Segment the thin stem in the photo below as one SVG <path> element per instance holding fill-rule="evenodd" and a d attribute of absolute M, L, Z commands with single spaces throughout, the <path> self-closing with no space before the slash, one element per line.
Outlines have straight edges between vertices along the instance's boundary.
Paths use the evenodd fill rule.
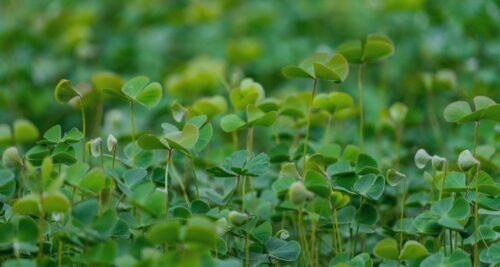
<path fill-rule="evenodd" d="M 434 168 L 432 168 L 432 174 L 431 172 L 432 177 L 430 178 L 432 178 L 431 187 L 431 207 L 434 203 L 435 185 L 435 176 L 436 174 Z"/>
<path fill-rule="evenodd" d="M 477 239 L 479 221 L 478 216 L 478 207 L 479 209 L 478 202 L 478 198 L 479 192 L 478 188 L 479 182 L 478 184 L 480 167 L 479 163 L 476 170 L 475 181 L 475 194 L 474 215 L 474 265 L 472 266 L 476 267 L 479 266 L 479 261 L 478 240 Z"/>
<path fill-rule="evenodd" d="M 245 267 L 249 267 L 250 265 L 250 244 L 249 231 L 246 232 L 245 243 Z"/>
<path fill-rule="evenodd" d="M 307 157 L 307 151 L 309 138 L 311 119 L 312 107 L 314 99 L 316 92 L 317 83 L 317 79 L 313 79 L 313 83 L 311 97 L 309 102 L 307 120 L 306 133 L 304 142 L 303 159 L 303 176 L 305 172 L 306 159 Z"/>
<path fill-rule="evenodd" d="M 253 127 L 249 127 L 247 131 L 247 136 L 246 143 L 249 159 L 252 155 L 253 151 L 253 137 L 254 129 Z"/>
<path fill-rule="evenodd" d="M 403 185 L 402 192 L 401 202 L 400 221 L 400 227 L 399 246 L 399 250 L 401 251 L 403 247 L 404 227 L 404 222 L 403 224 L 404 218 L 405 199 L 406 195 L 406 180 L 404 177 L 402 187 Z M 400 260 L 398 257 L 398 267 L 400 264 Z"/>
<path fill-rule="evenodd" d="M 441 151 L 442 153 L 444 149 L 442 140 L 442 136 L 434 107 L 434 99 L 432 93 L 432 89 L 427 89 L 427 94 L 426 92 L 427 100 L 427 116 L 428 114 L 430 124 L 434 134 L 436 140 Z"/>
<path fill-rule="evenodd" d="M 333 214 L 334 214 L 334 218 L 336 227 L 337 235 L 338 237 L 337 238 L 339 245 L 339 253 L 342 253 L 343 249 L 343 241 L 341 236 L 340 229 L 338 222 L 337 209 L 334 209 Z"/>
<path fill-rule="evenodd" d="M 478 132 L 480 124 L 480 122 L 478 121 L 476 121 L 474 129 L 474 138 L 473 149 L 472 153 L 473 151 L 473 155 L 475 158 L 476 154 L 476 150 L 478 143 Z"/>
<path fill-rule="evenodd" d="M 324 140 L 325 144 L 329 144 L 332 139 L 331 134 L 331 127 L 333 115 L 329 113 L 328 116 L 327 127 L 326 125 Z"/>
<path fill-rule="evenodd" d="M 169 166 L 171 161 L 172 153 L 172 149 L 168 150 L 168 151 L 166 163 L 165 174 L 165 180 L 164 191 L 166 200 L 166 204 L 165 209 L 166 219 L 168 219 L 168 209 L 169 204 L 168 184 L 168 178 Z"/>
<path fill-rule="evenodd" d="M 40 211 L 40 213 L 38 229 L 39 233 L 38 234 L 38 241 L 39 245 L 38 258 L 40 264 L 43 258 L 43 254 L 44 236 L 44 223 L 45 215 L 43 205 L 44 205 L 43 196 L 43 191 L 44 190 L 40 189 L 39 195 L 40 207 L 39 205 Z"/>
<path fill-rule="evenodd" d="M 447 162 L 445 162 L 444 167 L 444 175 L 441 181 L 441 183 L 439 193 L 439 202 L 442 199 L 443 191 L 444 186 L 447 175 L 448 170 L 448 166 Z"/>
<path fill-rule="evenodd" d="M 247 177 L 245 176 L 244 175 L 243 179 L 241 191 L 241 202 L 242 200 L 241 209 L 244 213 L 245 212 L 246 206 L 245 195 L 246 197 L 246 187 Z"/>
<path fill-rule="evenodd" d="M 301 205 L 298 210 L 298 218 L 299 236 L 300 234 L 302 241 L 303 239 L 303 250 L 302 248 L 304 262 L 304 266 L 307 266 L 307 260 L 309 252 L 309 248 L 307 239 L 306 238 L 303 220 L 303 209 Z"/>
<path fill-rule="evenodd" d="M 233 130 L 232 135 L 233 148 L 236 150 L 238 149 L 238 136 L 236 131 L 234 131 Z"/>
<path fill-rule="evenodd" d="M 358 75 L 358 96 L 359 116 L 359 145 L 361 149 L 363 149 L 364 141 L 364 114 L 363 99 L 362 80 L 363 74 L 364 64 L 360 64 L 359 66 Z"/>
<path fill-rule="evenodd" d="M 356 222 L 355 240 L 354 241 L 354 248 L 352 252 L 351 252 L 353 257 L 354 253 L 355 254 L 357 246 L 358 236 L 359 228 L 360 224 L 359 222 L 361 214 L 361 211 L 364 203 L 364 199 L 361 195 L 360 205 L 358 211 Z"/>
<path fill-rule="evenodd" d="M 132 164 L 135 164 L 135 154 L 136 150 L 135 143 L 135 129 L 134 110 L 134 103 L 131 99 L 130 104 L 130 116 L 131 130 L 132 148 Z"/>
<path fill-rule="evenodd" d="M 193 177 L 195 181 L 196 197 L 196 199 L 199 199 L 199 191 L 197 175 L 196 170 L 195 158 L 194 155 L 191 159 L 192 167 Z"/>
<path fill-rule="evenodd" d="M 396 145 L 395 143 L 396 149 L 396 165 L 395 163 L 396 170 L 398 170 L 399 172 L 400 167 L 400 163 L 401 145 L 401 137 L 402 127 L 399 125 L 398 124 L 396 131 Z"/>
<path fill-rule="evenodd" d="M 86 160 L 86 118 L 84 104 L 82 96 L 79 96 L 80 101 L 80 105 L 82 121 L 82 132 L 83 136 L 82 140 L 83 146 L 82 144 L 83 149 L 82 154 L 82 161 L 85 162 Z"/>
<path fill-rule="evenodd" d="M 239 186 L 240 181 L 240 177 L 238 174 L 237 178 L 237 182 L 236 185 L 233 190 L 232 190 L 228 199 L 224 205 L 222 209 L 225 209 L 231 201 L 234 195 L 234 194 L 237 190 Z"/>

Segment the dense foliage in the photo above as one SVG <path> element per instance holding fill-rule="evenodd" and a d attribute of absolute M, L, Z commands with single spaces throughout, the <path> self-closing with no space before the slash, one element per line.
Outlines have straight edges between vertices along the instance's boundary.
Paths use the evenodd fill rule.
<path fill-rule="evenodd" d="M 3 2 L 0 11 L 0 88 L 0 263 L 4 266 L 349 266 L 498 266 L 500 262 L 500 103 L 500 63 L 500 6 L 494 1 L 409 1 L 232 1 L 102 1 Z"/>

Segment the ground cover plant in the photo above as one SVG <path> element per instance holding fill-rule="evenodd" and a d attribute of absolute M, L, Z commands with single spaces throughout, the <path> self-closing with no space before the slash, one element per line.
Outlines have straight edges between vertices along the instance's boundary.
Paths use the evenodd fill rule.
<path fill-rule="evenodd" d="M 491 75 L 499 66 L 482 75 L 475 65 L 480 81 L 457 78 L 462 69 L 453 69 L 455 58 L 443 56 L 436 65 L 420 66 L 416 75 L 398 63 L 412 45 L 392 38 L 391 31 L 377 28 L 330 42 L 319 42 L 295 56 L 284 58 L 276 68 L 265 68 L 273 58 L 260 55 L 259 37 L 230 41 L 223 60 L 203 56 L 184 61 L 184 54 L 166 57 L 182 61 L 182 67 L 170 68 L 164 81 L 147 68 L 100 70 L 89 69 L 78 75 L 56 75 L 40 101 L 51 103 L 40 120 L 28 114 L 0 122 L 0 262 L 2 266 L 327 266 L 336 267 L 409 266 L 500 266 L 500 157 L 498 142 L 500 135 L 499 83 Z M 224 21 L 223 10 L 244 14 L 239 8 L 248 5 L 257 18 L 244 18 L 239 27 L 257 28 L 268 14 L 262 6 L 229 1 L 193 2 L 186 7 L 155 8 L 137 0 L 136 11 L 145 8 L 147 14 L 123 13 L 145 24 L 162 25 L 157 16 L 164 12 L 180 30 L 211 21 Z M 433 14 L 439 5 L 384 1 L 384 11 L 398 19 L 409 14 L 390 10 L 423 10 L 430 18 L 447 16 Z M 93 19 L 91 8 L 68 27 L 81 27 Z M 500 10 L 492 1 L 481 4 L 469 4 L 472 10 Z M 498 35 L 499 26 L 487 20 L 484 35 Z M 405 88 L 392 88 L 398 79 L 392 73 L 406 77 Z M 13 87 L 21 86 L 22 74 L 9 77 Z M 487 17 L 498 23 L 500 13 L 490 12 Z M 85 46 L 76 49 L 85 56 L 93 50 Z M 313 31 L 322 28 L 315 24 L 299 26 Z M 78 4 L 66 3 L 63 7 L 78 10 Z M 483 54 L 478 56 L 486 69 L 489 65 Z M 466 33 L 473 22 L 464 19 Z M 278 4 L 261 4 L 269 8 L 283 7 Z M 99 3 L 97 10 L 114 7 Z M 283 90 L 272 87 L 282 83 L 287 85 Z M 292 21 L 294 11 L 284 9 Z M 23 89 L 24 94 L 30 96 L 34 90 Z M 274 34 L 265 32 L 260 35 L 263 39 Z M 55 14 L 54 24 L 63 23 Z M 170 8 L 179 12 L 174 19 Z M 67 113 L 60 118 L 57 109 Z M 112 58 L 127 63 L 130 59 Z"/>

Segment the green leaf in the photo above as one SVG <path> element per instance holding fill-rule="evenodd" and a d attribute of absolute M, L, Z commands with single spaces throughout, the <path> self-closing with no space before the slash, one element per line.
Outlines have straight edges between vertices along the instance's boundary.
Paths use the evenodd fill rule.
<path fill-rule="evenodd" d="M 266 243 L 266 248 L 268 252 L 269 257 L 282 261 L 293 261 L 297 260 L 301 250 L 299 243 L 295 241 L 285 241 L 280 239 L 274 238 L 270 238 Z"/>
<path fill-rule="evenodd" d="M 210 248 L 214 248 L 217 244 L 218 240 L 214 225 L 211 221 L 206 218 L 202 217 L 193 217 L 189 219 L 189 220 L 185 228 L 184 237 L 184 242 L 189 243 L 193 243 L 197 244 L 204 245 Z"/>
<path fill-rule="evenodd" d="M 394 46 L 391 40 L 387 36 L 380 34 L 370 34 L 367 38 L 364 45 L 363 49 L 363 53 L 362 60 L 365 62 L 375 62 L 386 58 L 390 56 L 394 53 Z"/>
<path fill-rule="evenodd" d="M 149 150 L 161 150 L 170 149 L 170 147 L 167 141 L 150 134 L 144 134 L 137 140 L 138 144 L 142 149 Z"/>
<path fill-rule="evenodd" d="M 355 191 L 361 195 L 374 200 L 378 200 L 382 195 L 384 191 L 385 187 L 385 180 L 382 176 L 373 174 L 367 174 L 369 175 L 364 175 L 360 177 L 353 187 Z"/>
<path fill-rule="evenodd" d="M 223 131 L 228 132 L 232 132 L 237 130 L 245 126 L 246 123 L 239 117 L 234 114 L 230 114 L 225 116 L 221 119 L 220 125 Z"/>
<path fill-rule="evenodd" d="M 282 75 L 287 78 L 303 78 L 314 79 L 314 76 L 303 69 L 297 66 L 287 66 L 283 68 L 282 69 Z"/>
<path fill-rule="evenodd" d="M 272 226 L 270 222 L 269 221 L 265 221 L 259 225 L 254 229 L 253 229 L 251 233 L 253 238 L 254 238 L 258 241 L 263 244 L 271 237 L 272 233 Z"/>
<path fill-rule="evenodd" d="M 470 106 L 467 102 L 463 101 L 457 101 L 450 104 L 445 108 L 444 113 L 445 120 L 449 122 L 458 122 L 463 118 L 468 115 L 472 113 Z"/>
<path fill-rule="evenodd" d="M 455 267 L 469 267 L 473 265 L 471 265 L 470 256 L 464 252 L 460 250 L 456 250 L 449 256 L 445 256 L 443 251 L 431 255 L 421 262 L 420 266 L 434 266 Z"/>
<path fill-rule="evenodd" d="M 70 202 L 67 197 L 63 194 L 59 192 L 54 192 L 52 193 L 44 193 L 43 198 L 43 206 L 44 212 L 49 213 L 57 212 L 61 212 L 63 213 L 68 211 L 71 205 Z"/>
<path fill-rule="evenodd" d="M 148 240 L 155 244 L 167 244 L 172 245 L 178 243 L 180 240 L 180 233 L 181 225 L 178 220 L 168 220 L 168 221 L 154 225 L 149 229 L 145 235 Z"/>
<path fill-rule="evenodd" d="M 55 125 L 45 132 L 43 137 L 48 141 L 52 143 L 57 143 L 61 141 L 62 136 L 61 131 L 62 133 L 61 126 L 59 125 Z"/>
<path fill-rule="evenodd" d="M 194 150 L 197 152 L 201 152 L 208 144 L 212 138 L 213 134 L 213 127 L 211 123 L 207 123 L 206 125 L 202 127 L 199 131 L 199 137 L 197 142 L 194 147 Z"/>
<path fill-rule="evenodd" d="M 12 209 L 13 213 L 18 214 L 34 215 L 38 215 L 40 213 L 39 206 L 39 199 L 36 195 L 32 194 L 28 194 L 30 195 L 23 196 L 23 197 L 16 200 L 12 207 Z"/>
<path fill-rule="evenodd" d="M 97 194 L 104 189 L 105 185 L 105 176 L 104 171 L 100 168 L 95 167 L 91 171 L 90 170 L 84 178 L 80 181 L 79 186 L 83 189 L 91 192 L 95 194 Z"/>
<path fill-rule="evenodd" d="M 39 132 L 35 125 L 32 122 L 25 119 L 19 119 L 15 121 L 14 122 L 14 136 L 16 143 L 22 144 L 25 143 L 31 142 L 37 140 L 39 136 Z"/>
<path fill-rule="evenodd" d="M 416 260 L 428 255 L 429 255 L 429 253 L 425 247 L 426 246 L 424 246 L 418 242 L 413 240 L 408 240 L 404 245 L 401 251 L 399 258 L 403 260 Z"/>
<path fill-rule="evenodd" d="M 479 257 L 481 262 L 489 264 L 492 266 L 498 265 L 500 262 L 500 243 L 495 243 L 491 245 L 487 249 L 483 249 Z"/>
<path fill-rule="evenodd" d="M 144 106 L 148 108 L 152 108 L 156 106 L 160 101 L 162 97 L 162 94 L 163 90 L 161 84 L 157 82 L 153 82 L 146 86 L 135 98 L 136 101 Z"/>
<path fill-rule="evenodd" d="M 9 198 L 13 196 L 16 190 L 16 187 L 15 176 L 13 172 L 9 170 L 5 169 L 0 169 L 0 201 L 5 201 L 6 198 Z"/>
<path fill-rule="evenodd" d="M 345 57 L 340 54 L 334 53 L 326 65 L 318 62 L 313 63 L 314 70 L 314 74 L 317 78 L 335 82 L 338 83 L 343 81 L 346 79 L 349 72 L 349 65 Z"/>
<path fill-rule="evenodd" d="M 123 85 L 122 90 L 123 93 L 135 101 L 148 108 L 152 108 L 156 106 L 160 102 L 162 95 L 163 90 L 161 86 L 158 82 L 149 83 L 149 78 L 145 76 L 137 76 L 128 81 Z"/>
<path fill-rule="evenodd" d="M 58 82 L 54 91 L 54 95 L 56 100 L 60 103 L 65 104 L 67 103 L 74 98 L 80 95 L 72 85 L 70 81 L 66 79 L 63 79 Z"/>
<path fill-rule="evenodd" d="M 188 150 L 192 149 L 198 141 L 199 135 L 199 128 L 194 125 L 190 123 L 186 123 L 183 128 L 181 132 L 173 132 L 168 134 L 164 136 L 165 139 L 168 143 L 171 148 L 179 150 L 187 154 L 189 154 Z"/>
<path fill-rule="evenodd" d="M 310 170 L 306 172 L 304 180 L 304 184 L 306 188 L 307 189 L 312 192 L 324 198 L 328 198 L 330 194 L 330 186 L 328 183 L 326 179 L 322 174 L 318 172 L 313 170 Z"/>
<path fill-rule="evenodd" d="M 467 190 L 467 186 L 465 185 L 466 179 L 466 175 L 462 172 L 456 172 L 455 171 L 448 173 L 448 174 L 445 179 L 443 187 L 443 191 L 448 192 L 464 192 Z"/>
<path fill-rule="evenodd" d="M 374 247 L 373 252 L 374 255 L 380 258 L 388 259 L 393 260 L 397 260 L 398 258 L 399 253 L 398 244 L 396 240 L 392 238 L 385 238 L 377 243 Z"/>
<path fill-rule="evenodd" d="M 354 63 L 360 63 L 362 62 L 363 50 L 363 44 L 361 40 L 350 40 L 341 44 L 337 47 L 336 51 L 344 56 L 349 62 Z"/>
<path fill-rule="evenodd" d="M 285 193 L 288 192 L 289 187 L 292 185 L 295 180 L 295 178 L 291 177 L 283 177 L 278 179 L 272 183 L 272 189 L 276 194 L 280 195 Z"/>
<path fill-rule="evenodd" d="M 393 169 L 389 169 L 386 173 L 386 182 L 392 186 L 397 186 L 402 180 L 406 179 L 406 175 L 403 174 Z"/>

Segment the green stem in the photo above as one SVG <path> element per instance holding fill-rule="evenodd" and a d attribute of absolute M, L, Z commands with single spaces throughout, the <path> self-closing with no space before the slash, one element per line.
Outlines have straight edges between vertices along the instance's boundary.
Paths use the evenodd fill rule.
<path fill-rule="evenodd" d="M 431 207 L 434 203 L 435 185 L 435 176 L 436 174 L 434 168 L 432 168 L 432 171 L 431 176 L 432 174 L 431 180 L 432 178 L 431 185 Z"/>
<path fill-rule="evenodd" d="M 343 241 L 341 236 L 340 229 L 338 222 L 337 209 L 334 209 L 333 214 L 334 214 L 334 218 L 336 227 L 337 234 L 337 238 L 339 245 L 339 253 L 342 253 L 343 249 Z"/>
<path fill-rule="evenodd" d="M 130 116 L 131 130 L 132 148 L 132 164 L 135 164 L 135 157 L 136 147 L 135 140 L 135 129 L 134 110 L 134 103 L 131 99 L 130 104 Z"/>
<path fill-rule="evenodd" d="M 83 149 L 82 154 L 82 161 L 85 162 L 86 160 L 86 118 L 84 105 L 82 96 L 79 96 L 80 100 L 80 105 L 82 121 L 82 132 L 83 136 L 82 140 L 83 146 L 82 144 Z"/>
<path fill-rule="evenodd" d="M 358 75 L 358 96 L 359 116 L 359 144 L 361 149 L 363 149 L 364 141 L 364 114 L 363 99 L 362 80 L 363 74 L 364 64 L 360 64 L 359 66 Z"/>
<path fill-rule="evenodd" d="M 60 267 L 62 266 L 62 257 L 63 243 L 61 238 L 59 238 L 58 243 L 58 247 L 57 262 L 57 266 Z"/>
<path fill-rule="evenodd" d="M 441 151 L 442 153 L 444 149 L 443 145 L 442 136 L 442 135 L 440 130 L 438 121 L 436 117 L 436 113 L 434 109 L 434 99 L 432 93 L 432 89 L 428 88 L 426 93 L 427 99 L 427 115 L 428 115 L 432 130 L 433 130 L 434 136 L 436 140 Z"/>
<path fill-rule="evenodd" d="M 476 150 L 478 143 L 478 132 L 480 124 L 480 122 L 478 121 L 476 121 L 474 129 L 474 136 L 473 151 L 472 151 L 474 158 L 476 155 Z"/>
<path fill-rule="evenodd" d="M 317 79 L 313 79 L 313 83 L 311 97 L 309 102 L 307 118 L 307 122 L 305 138 L 304 142 L 303 159 L 303 176 L 305 173 L 305 168 L 307 156 L 307 151 L 309 138 L 311 119 L 312 107 L 314 98 L 316 93 L 317 81 Z"/>
<path fill-rule="evenodd" d="M 396 149 L 396 170 L 398 170 L 398 172 L 400 168 L 400 164 L 401 144 L 401 137 L 402 127 L 398 125 L 396 131 L 396 145 L 395 143 Z"/>
<path fill-rule="evenodd" d="M 404 222 L 403 224 L 404 216 L 405 201 L 406 193 L 406 179 L 403 179 L 403 184 L 401 202 L 400 221 L 400 227 L 399 246 L 399 250 L 401 251 L 403 247 L 404 227 Z M 400 264 L 400 260 L 398 257 L 398 267 Z"/>
<path fill-rule="evenodd" d="M 241 202 L 242 200 L 241 208 L 242 212 L 245 212 L 246 206 L 245 195 L 246 197 L 246 186 L 247 178 L 248 177 L 244 176 L 243 177 L 241 192 Z"/>
<path fill-rule="evenodd" d="M 232 199 L 239 186 L 240 181 L 240 177 L 238 174 L 237 178 L 237 182 L 236 185 L 233 190 L 232 190 L 228 199 L 224 205 L 222 209 L 225 209 L 228 205 Z"/>
<path fill-rule="evenodd" d="M 364 203 L 364 199 L 361 195 L 360 205 L 358 211 L 356 222 L 355 240 L 354 241 L 354 248 L 352 252 L 351 252 L 353 257 L 356 252 L 358 237 L 359 228 L 360 224 L 359 222 L 362 208 Z"/>
<path fill-rule="evenodd" d="M 329 112 L 328 116 L 327 127 L 326 125 L 324 140 L 325 144 L 329 144 L 332 139 L 331 134 L 331 127 L 333 114 L 330 114 Z"/>
<path fill-rule="evenodd" d="M 38 258 L 40 264 L 43 259 L 43 253 L 44 233 L 44 220 L 45 215 L 43 207 L 44 204 L 43 199 L 43 192 L 41 189 L 39 193 L 40 209 L 40 213 L 38 229 L 39 233 L 38 234 L 38 241 L 39 245 Z"/>
<path fill-rule="evenodd" d="M 303 249 L 302 250 L 304 262 L 304 266 L 307 266 L 307 260 L 309 252 L 309 248 L 307 239 L 305 233 L 304 225 L 303 220 L 303 209 L 301 205 L 298 210 L 298 220 L 299 234 L 301 237 L 303 245 Z"/>
<path fill-rule="evenodd" d="M 169 200 L 168 187 L 168 178 L 169 166 L 171 161 L 172 153 L 172 149 L 168 150 L 168 151 L 166 163 L 165 174 L 165 180 L 164 191 L 166 200 L 165 213 L 166 219 L 168 219 Z"/>
<path fill-rule="evenodd" d="M 441 181 L 441 183 L 439 193 L 439 202 L 442 199 L 443 191 L 444 186 L 447 175 L 448 169 L 448 165 L 445 161 L 444 168 L 444 175 Z"/>
<path fill-rule="evenodd" d="M 476 267 L 480 265 L 479 264 L 478 237 L 477 239 L 479 221 L 478 214 L 478 207 L 479 209 L 478 202 L 478 198 L 479 192 L 478 188 L 479 182 L 478 184 L 479 177 L 480 165 L 478 164 L 475 177 L 475 194 L 474 215 L 474 265 L 472 266 Z M 479 124 L 478 122 L 477 125 Z"/>
<path fill-rule="evenodd" d="M 191 159 L 193 175 L 193 177 L 195 181 L 196 197 L 196 199 L 199 199 L 199 191 L 197 175 L 196 170 L 195 158 L 194 155 Z"/>

